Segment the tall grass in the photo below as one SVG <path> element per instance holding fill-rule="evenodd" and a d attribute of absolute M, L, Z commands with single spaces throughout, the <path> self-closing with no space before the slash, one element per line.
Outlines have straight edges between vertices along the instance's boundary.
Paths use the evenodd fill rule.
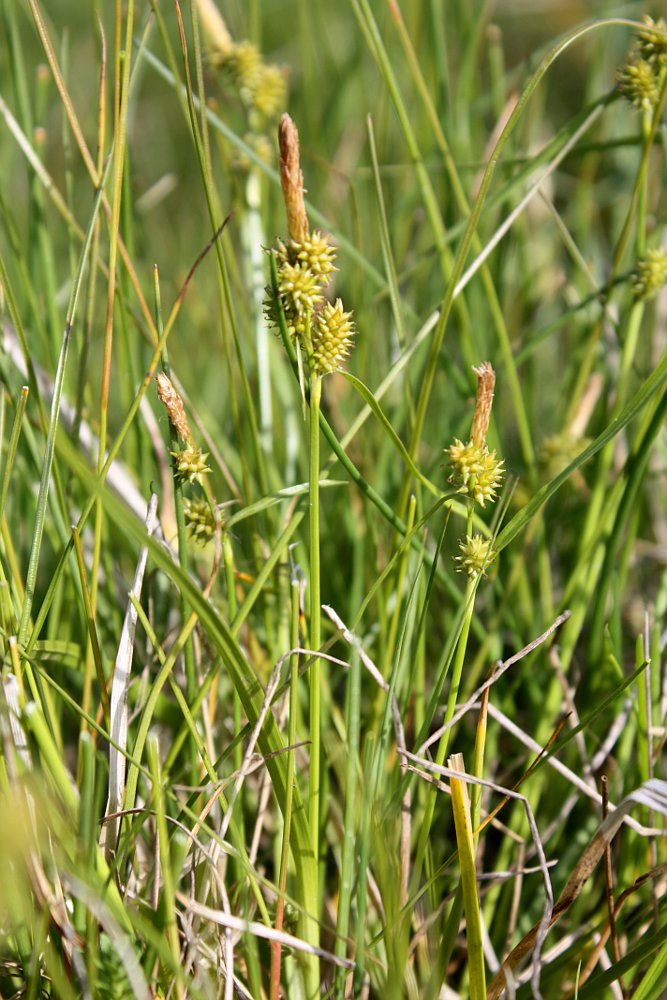
<path fill-rule="evenodd" d="M 667 29 L 636 3 L 598 5 L 595 19 L 579 24 L 551 4 L 528 11 L 479 3 L 300 2 L 55 4 L 2 0 L 0 251 L 0 639 L 3 687 L 0 702 L 0 994 L 9 997 L 379 997 L 662 997 L 667 988 L 665 715 L 667 377 L 664 159 Z M 337 270 L 325 294 L 354 313 L 351 357 L 332 372 L 315 358 L 321 302 L 295 331 L 278 244 L 291 236 L 278 163 L 278 119 L 287 110 L 298 127 L 308 226 L 332 238 Z M 461 449 L 474 445 L 504 466 L 485 490 L 483 463 L 462 476 Z M 476 395 L 484 361 L 495 369 L 495 401 L 482 433 Z"/>

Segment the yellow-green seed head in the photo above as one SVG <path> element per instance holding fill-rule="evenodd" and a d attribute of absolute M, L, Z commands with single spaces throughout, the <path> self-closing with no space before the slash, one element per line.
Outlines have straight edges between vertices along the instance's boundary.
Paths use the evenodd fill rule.
<path fill-rule="evenodd" d="M 540 446 L 538 459 L 547 480 L 553 479 L 569 465 L 590 443 L 589 439 L 584 437 L 573 437 L 569 432 L 565 431 L 544 439 Z M 577 484 L 581 485 L 582 481 L 579 473 L 577 473 Z"/>
<path fill-rule="evenodd" d="M 327 284 L 331 274 L 336 269 L 334 265 L 336 252 L 334 246 L 330 243 L 329 238 L 316 229 L 311 234 L 299 243 L 292 241 L 291 251 L 295 257 L 312 271 L 320 276 L 323 284 Z"/>
<path fill-rule="evenodd" d="M 631 279 L 636 299 L 650 300 L 657 294 L 661 287 L 667 283 L 667 251 L 660 248 L 655 248 L 647 251 L 646 256 L 637 262 L 636 266 Z"/>
<path fill-rule="evenodd" d="M 620 91 L 632 106 L 638 110 L 650 112 L 657 102 L 659 97 L 659 85 L 652 64 L 642 58 L 633 58 L 624 65 L 618 75 L 618 86 Z"/>
<path fill-rule="evenodd" d="M 277 116 L 279 110 L 285 105 L 287 92 L 287 84 L 285 74 L 280 67 L 272 64 L 262 64 L 257 74 L 252 93 L 254 108 L 265 118 L 272 118 Z"/>
<path fill-rule="evenodd" d="M 304 314 L 313 311 L 322 298 L 321 283 L 318 276 L 307 267 L 300 263 L 295 264 L 285 263 L 279 269 L 279 291 L 282 298 L 295 312 Z"/>
<path fill-rule="evenodd" d="M 330 242 L 329 238 L 320 232 L 316 230 L 301 240 L 289 240 L 285 243 L 278 238 L 275 252 L 279 267 L 287 263 L 306 267 L 319 277 L 320 283 L 324 286 L 329 283 L 331 273 L 336 269 L 334 265 L 336 249 Z"/>
<path fill-rule="evenodd" d="M 210 472 L 210 468 L 207 466 L 206 461 L 208 454 L 203 452 L 197 447 L 193 445 L 188 445 L 185 449 L 179 450 L 171 453 L 175 461 L 175 467 L 177 475 L 183 480 L 190 483 L 197 483 L 202 484 L 204 474 Z"/>
<path fill-rule="evenodd" d="M 203 499 L 196 500 L 184 499 L 184 513 L 186 522 L 190 535 L 197 544 L 206 545 L 215 536 L 215 516 L 208 502 Z"/>
<path fill-rule="evenodd" d="M 667 66 L 667 22 L 663 17 L 655 21 L 646 14 L 643 19 L 644 27 L 638 32 L 638 47 L 642 58 L 653 66 L 656 75 Z"/>
<path fill-rule="evenodd" d="M 458 570 L 467 574 L 471 579 L 475 579 L 481 575 L 485 575 L 487 569 L 498 554 L 492 549 L 490 539 L 484 539 L 479 533 L 472 536 L 468 536 L 458 544 L 461 555 L 453 557 L 459 563 Z"/>
<path fill-rule="evenodd" d="M 307 324 L 307 315 L 296 311 L 289 297 L 280 296 L 288 332 L 292 340 L 298 337 L 302 337 L 306 334 Z M 268 324 L 278 333 L 280 325 L 277 306 L 270 285 L 265 288 L 266 294 L 263 304 L 265 318 Z"/>
<path fill-rule="evenodd" d="M 456 439 L 447 451 L 452 468 L 450 482 L 457 484 L 460 492 L 470 494 L 482 507 L 488 501 L 493 503 L 502 480 L 504 462 L 497 458 L 495 451 L 490 452 L 485 444 L 476 444 L 471 441 L 466 444 Z"/>
<path fill-rule="evenodd" d="M 263 66 L 261 52 L 252 42 L 245 40 L 235 44 L 226 55 L 223 65 L 240 91 L 246 91 L 250 94 L 254 93 L 261 76 Z"/>
<path fill-rule="evenodd" d="M 342 300 L 338 298 L 335 304 L 326 303 L 316 317 L 312 330 L 312 342 L 313 364 L 315 371 L 321 375 L 339 369 L 349 354 L 354 334 L 354 325 L 352 321 L 352 312 L 344 312 Z"/>

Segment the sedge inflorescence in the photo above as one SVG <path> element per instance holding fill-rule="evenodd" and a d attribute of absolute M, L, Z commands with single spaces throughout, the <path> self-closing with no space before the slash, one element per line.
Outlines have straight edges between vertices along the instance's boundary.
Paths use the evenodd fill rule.
<path fill-rule="evenodd" d="M 250 113 L 258 115 L 265 119 L 275 118 L 279 110 L 284 104 L 287 86 L 285 73 L 281 67 L 266 62 L 257 46 L 248 40 L 234 41 L 221 14 L 213 0 L 197 0 L 199 14 L 208 42 L 209 62 L 224 73 L 238 92 L 242 103 Z"/>
<path fill-rule="evenodd" d="M 497 456 L 495 450 L 489 450 L 486 440 L 490 419 L 495 383 L 495 373 L 490 363 L 486 362 L 474 369 L 477 379 L 477 395 L 470 440 L 465 443 L 456 438 L 447 450 L 451 468 L 450 480 L 458 487 L 458 491 L 468 495 L 481 506 L 495 501 L 503 477 L 504 463 Z M 496 557 L 489 541 L 476 534 L 468 534 L 460 544 L 461 555 L 455 557 L 460 571 L 475 580 Z"/>
<path fill-rule="evenodd" d="M 635 298 L 639 300 L 651 300 L 667 282 L 667 251 L 661 248 L 654 248 L 648 250 L 643 258 L 636 263 L 631 279 Z"/>
<path fill-rule="evenodd" d="M 490 539 L 484 539 L 480 534 L 476 533 L 471 536 L 467 535 L 459 544 L 460 555 L 454 557 L 459 564 L 459 570 L 466 573 L 470 578 L 475 579 L 485 573 L 490 564 L 496 557 L 496 552 L 492 548 Z"/>
<path fill-rule="evenodd" d="M 204 477 L 211 471 L 207 463 L 208 453 L 202 451 L 196 442 L 190 428 L 183 399 L 165 372 L 160 372 L 156 377 L 158 397 L 164 406 L 179 444 L 171 453 L 174 464 L 174 474 L 183 483 L 204 487 Z M 186 523 L 194 540 L 200 544 L 205 544 L 214 537 L 216 528 L 215 514 L 212 505 L 207 498 L 195 499 L 184 498 L 184 512 Z"/>
<path fill-rule="evenodd" d="M 644 24 L 637 36 L 626 61 L 617 74 L 618 89 L 636 110 L 651 113 L 658 102 L 667 69 L 667 22 L 662 18 L 656 21 L 646 15 L 643 20 Z"/>
<path fill-rule="evenodd" d="M 184 514 L 190 537 L 198 544 L 203 546 L 207 544 L 214 538 L 216 527 L 215 512 L 206 498 L 194 499 L 185 498 L 184 503 Z"/>
<path fill-rule="evenodd" d="M 353 341 L 354 329 L 351 312 L 346 312 L 339 297 L 333 303 L 325 298 L 335 269 L 335 249 L 328 237 L 318 230 L 310 231 L 305 208 L 303 179 L 299 163 L 298 133 L 289 115 L 283 114 L 279 129 L 281 180 L 288 221 L 289 239 L 278 239 L 270 252 L 276 260 L 278 302 L 269 288 L 265 308 L 267 319 L 273 327 L 279 329 L 282 313 L 290 337 L 307 357 L 312 375 L 322 376 L 341 367 L 349 353 Z"/>
<path fill-rule="evenodd" d="M 447 451 L 452 468 L 451 481 L 459 485 L 459 492 L 468 493 L 483 507 L 486 502 L 494 502 L 498 489 L 502 481 L 503 469 L 503 462 L 497 458 L 495 451 L 489 451 L 485 442 L 478 444 L 471 440 L 465 444 L 456 438 Z"/>

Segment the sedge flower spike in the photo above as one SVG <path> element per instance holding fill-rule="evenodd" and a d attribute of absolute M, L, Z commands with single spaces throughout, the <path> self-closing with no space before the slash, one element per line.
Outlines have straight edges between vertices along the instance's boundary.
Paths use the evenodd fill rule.
<path fill-rule="evenodd" d="M 193 500 L 186 498 L 184 502 L 184 516 L 191 537 L 197 544 L 204 546 L 214 537 L 216 525 L 214 513 L 206 499 Z"/>
<path fill-rule="evenodd" d="M 317 373 L 322 375 L 340 368 L 349 353 L 354 332 L 354 326 L 351 318 L 352 314 L 344 311 L 342 302 L 339 297 L 334 304 L 326 303 L 324 307 L 318 314 L 312 332 L 312 348 L 313 366 Z"/>
<path fill-rule="evenodd" d="M 667 283 L 667 250 L 660 248 L 654 248 L 647 251 L 646 255 L 638 261 L 632 274 L 631 278 L 635 299 L 640 300 L 649 300 L 655 297 L 660 289 Z"/>
<path fill-rule="evenodd" d="M 633 107 L 649 114 L 657 106 L 664 81 L 664 73 L 667 68 L 667 22 L 662 18 L 657 21 L 645 15 L 642 27 L 638 33 L 625 63 L 617 73 L 618 89 Z"/>
<path fill-rule="evenodd" d="M 619 90 L 630 104 L 638 111 L 650 112 L 657 103 L 659 96 L 658 80 L 650 63 L 646 59 L 639 58 L 629 60 L 620 70 L 617 77 Z"/>
<path fill-rule="evenodd" d="M 447 451 L 452 469 L 450 481 L 458 484 L 459 492 L 467 493 L 483 507 L 487 501 L 494 502 L 503 476 L 503 461 L 497 458 L 495 451 L 489 451 L 486 440 L 489 425 L 495 385 L 495 372 L 487 361 L 478 367 L 473 369 L 478 379 L 476 402 L 470 440 L 466 444 L 456 438 Z"/>
<path fill-rule="evenodd" d="M 289 335 L 307 357 L 311 375 L 320 377 L 339 368 L 348 356 L 354 333 L 352 313 L 345 311 L 340 297 L 333 303 L 324 299 L 324 292 L 335 270 L 335 249 L 326 235 L 317 230 L 310 232 L 305 208 L 303 178 L 300 166 L 298 132 L 289 114 L 283 114 L 279 127 L 280 167 L 281 182 L 288 222 L 289 239 L 278 239 L 274 248 L 269 251 L 275 258 L 278 282 L 278 303 L 269 288 L 264 305 L 266 318 L 272 326 L 279 328 L 281 307 Z"/>
<path fill-rule="evenodd" d="M 211 471 L 206 462 L 208 455 L 195 445 L 191 444 L 182 449 L 171 452 L 174 462 L 175 470 L 180 479 L 191 484 L 197 483 L 203 485 L 203 476 Z"/>
<path fill-rule="evenodd" d="M 165 372 L 161 372 L 156 375 L 157 390 L 158 396 L 165 407 L 170 421 L 181 441 L 188 444 L 193 439 L 189 426 L 182 398 Z"/>
<path fill-rule="evenodd" d="M 279 128 L 280 170 L 281 183 L 288 221 L 288 231 L 291 239 L 297 242 L 303 242 L 309 235 L 308 221 L 305 207 L 303 177 L 300 166 L 298 130 L 288 113 L 284 113 L 280 119 Z"/>
<path fill-rule="evenodd" d="M 667 66 L 667 20 L 660 18 L 656 21 L 648 15 L 644 15 L 643 20 L 644 24 L 638 35 L 638 47 L 642 58 L 652 66 L 657 75 Z"/>
<path fill-rule="evenodd" d="M 458 570 L 467 574 L 469 578 L 475 579 L 481 575 L 485 575 L 487 569 L 496 557 L 496 552 L 492 549 L 490 539 L 484 539 L 480 534 L 475 534 L 458 543 L 461 555 L 454 557 L 459 564 Z"/>

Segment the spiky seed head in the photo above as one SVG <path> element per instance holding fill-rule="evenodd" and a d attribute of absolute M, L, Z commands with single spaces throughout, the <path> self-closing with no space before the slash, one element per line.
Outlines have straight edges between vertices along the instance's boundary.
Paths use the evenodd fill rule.
<path fill-rule="evenodd" d="M 630 104 L 637 110 L 650 112 L 659 99 L 659 85 L 652 64 L 642 58 L 631 58 L 620 70 L 617 77 L 619 90 Z"/>
<path fill-rule="evenodd" d="M 288 113 L 284 113 L 280 119 L 279 128 L 280 169 L 281 181 L 288 222 L 288 231 L 291 239 L 300 242 L 308 237 L 309 229 L 304 198 L 303 176 L 300 168 L 299 139 L 297 128 Z"/>
<path fill-rule="evenodd" d="M 322 286 L 328 285 L 332 271 L 337 270 L 334 265 L 336 252 L 328 237 L 315 229 L 312 234 L 308 235 L 303 241 L 288 240 L 286 243 L 279 239 L 276 242 L 275 254 L 279 268 L 287 263 L 294 265 L 299 264 L 308 268 L 319 277 Z"/>
<path fill-rule="evenodd" d="M 454 557 L 459 564 L 458 570 L 467 574 L 469 578 L 475 579 L 481 575 L 485 575 L 486 571 L 497 555 L 489 539 L 485 539 L 478 533 L 467 537 L 459 543 L 460 555 Z"/>
<path fill-rule="evenodd" d="M 272 64 L 262 64 L 255 83 L 253 93 L 253 105 L 264 118 L 272 118 L 276 116 L 280 108 L 284 106 L 287 94 L 287 83 L 285 72 L 279 66 Z"/>
<path fill-rule="evenodd" d="M 186 443 L 190 441 L 192 437 L 187 418 L 182 398 L 165 372 L 161 372 L 156 375 L 156 379 L 158 396 L 165 407 L 170 420 L 180 440 Z"/>
<path fill-rule="evenodd" d="M 667 251 L 661 248 L 654 248 L 647 251 L 646 256 L 638 261 L 631 278 L 635 299 L 651 300 L 657 294 L 661 287 L 667 283 Z"/>
<path fill-rule="evenodd" d="M 226 57 L 224 67 L 229 73 L 242 95 L 246 103 L 252 103 L 251 96 L 255 91 L 262 72 L 263 65 L 262 56 L 257 46 L 246 39 L 233 45 Z"/>
<path fill-rule="evenodd" d="M 313 311 L 322 298 L 321 283 L 318 275 L 311 271 L 308 267 L 298 263 L 294 265 L 287 263 L 280 268 L 279 277 L 279 291 L 282 298 L 298 313 L 305 313 Z"/>
<path fill-rule="evenodd" d="M 484 444 L 489 426 L 496 378 L 494 370 L 489 362 L 483 362 L 480 366 L 472 368 L 478 379 L 476 402 L 471 433 L 471 441 L 480 446 Z"/>
<path fill-rule="evenodd" d="M 340 368 L 349 354 L 354 334 L 354 325 L 352 321 L 352 312 L 344 312 L 342 300 L 338 298 L 334 304 L 327 302 L 315 318 L 312 330 L 312 344 L 313 366 L 318 375 L 322 375 Z"/>
<path fill-rule="evenodd" d="M 210 469 L 205 462 L 209 455 L 194 445 L 190 444 L 183 449 L 171 453 L 174 459 L 175 469 L 177 475 L 184 481 L 192 484 L 197 483 L 202 484 L 204 475 L 210 472 Z"/>
<path fill-rule="evenodd" d="M 486 444 L 480 446 L 472 441 L 465 444 L 457 438 L 447 451 L 452 469 L 450 481 L 458 485 L 459 492 L 468 494 L 483 507 L 488 501 L 493 503 L 502 480 L 504 462 L 497 458 L 495 450 L 490 452 Z"/>
<path fill-rule="evenodd" d="M 654 71 L 657 76 L 663 68 L 667 67 L 667 22 L 664 18 L 660 18 L 656 21 L 648 15 L 643 15 L 644 26 L 638 33 L 638 46 L 642 59 L 653 65 Z"/>
<path fill-rule="evenodd" d="M 327 284 L 331 274 L 336 269 L 334 265 L 336 252 L 328 237 L 316 230 L 299 243 L 293 242 L 291 250 L 295 255 L 297 260 L 301 262 L 311 270 L 320 276 L 323 284 Z"/>
<path fill-rule="evenodd" d="M 206 545 L 215 536 L 215 515 L 208 502 L 204 499 L 191 500 L 186 498 L 184 502 L 184 515 L 190 535 L 198 545 Z"/>

